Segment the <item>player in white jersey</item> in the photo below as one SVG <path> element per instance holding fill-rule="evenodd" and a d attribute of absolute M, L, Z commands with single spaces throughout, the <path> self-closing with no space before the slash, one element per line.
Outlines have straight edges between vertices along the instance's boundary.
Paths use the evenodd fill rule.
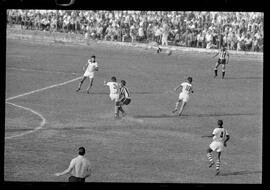
<path fill-rule="evenodd" d="M 91 86 L 92 88 L 94 77 L 95 71 L 98 71 L 98 63 L 96 61 L 96 57 L 94 55 L 90 58 L 92 59 L 89 59 L 87 63 L 83 68 L 83 70 L 85 70 L 82 80 L 80 82 L 78 87 L 76 91 L 79 91 L 80 90 L 82 85 L 86 78 L 89 78 L 90 81 L 89 86 L 87 89 L 87 93 L 89 94 Z"/>
<path fill-rule="evenodd" d="M 189 99 L 189 94 L 194 92 L 192 88 L 192 77 L 188 77 L 186 82 L 181 83 L 180 85 L 175 88 L 175 92 L 176 91 L 181 87 L 182 87 L 182 91 L 179 95 L 179 97 L 176 103 L 175 108 L 172 112 L 175 113 L 178 109 L 178 105 L 179 107 L 180 102 L 182 102 L 179 112 L 178 116 L 179 115 L 180 117 L 183 111 L 185 106 Z"/>
<path fill-rule="evenodd" d="M 215 73 L 214 77 L 217 77 L 218 68 L 221 63 L 222 67 L 222 79 L 224 79 L 225 75 L 225 67 L 226 69 L 225 65 L 228 64 L 229 60 L 229 54 L 225 47 L 222 47 L 219 52 L 216 52 L 218 53 L 214 56 L 213 57 L 213 58 L 217 56 L 218 54 L 219 56 L 219 58 L 215 66 L 214 71 L 214 75 Z M 228 59 L 226 61 L 226 57 L 227 55 Z"/>
<path fill-rule="evenodd" d="M 110 95 L 109 95 L 111 100 L 114 102 L 115 118 L 118 119 L 119 117 L 119 112 L 118 108 L 119 100 L 120 89 L 120 85 L 117 81 L 116 77 L 114 75 L 109 82 L 104 81 L 104 85 L 107 86 L 109 86 L 110 91 Z"/>
<path fill-rule="evenodd" d="M 212 167 L 215 163 L 213 160 L 212 155 L 212 151 L 217 152 L 218 156 L 216 163 L 216 175 L 219 175 L 220 171 L 220 161 L 221 153 L 227 145 L 226 143 L 230 138 L 229 134 L 226 129 L 223 128 L 223 122 L 222 120 L 218 120 L 217 122 L 218 128 L 215 128 L 212 133 L 211 135 L 203 136 L 201 137 L 212 137 L 213 139 L 207 150 L 207 157 L 209 161 L 209 167 Z"/>

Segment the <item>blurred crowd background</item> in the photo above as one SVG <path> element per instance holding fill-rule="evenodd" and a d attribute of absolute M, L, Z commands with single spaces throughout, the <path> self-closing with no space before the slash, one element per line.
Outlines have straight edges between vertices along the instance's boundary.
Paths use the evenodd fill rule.
<path fill-rule="evenodd" d="M 187 11 L 108 11 L 60 10 L 7 10 L 7 22 L 8 26 L 20 25 L 23 30 L 36 30 L 53 32 L 74 33 L 82 35 L 88 39 L 93 39 L 114 41 L 147 43 L 156 42 L 161 45 L 168 45 L 188 47 L 193 47 L 215 49 L 224 46 L 229 50 L 246 51 L 263 51 L 264 27 L 264 14 L 260 12 L 209 12 Z"/>

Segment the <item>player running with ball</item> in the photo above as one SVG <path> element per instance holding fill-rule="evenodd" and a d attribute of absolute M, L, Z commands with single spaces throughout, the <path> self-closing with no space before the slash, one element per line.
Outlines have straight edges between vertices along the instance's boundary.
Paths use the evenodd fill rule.
<path fill-rule="evenodd" d="M 114 114 L 115 119 L 119 119 L 119 108 L 118 110 L 119 99 L 120 89 L 120 85 L 117 81 L 116 77 L 114 75 L 112 78 L 111 76 L 111 81 L 107 82 L 108 81 L 104 81 L 104 86 L 109 86 L 110 91 L 110 95 L 109 95 L 111 100 L 114 102 L 114 106 L 115 114 L 114 112 L 115 116 Z"/>
<path fill-rule="evenodd" d="M 88 62 L 85 66 L 84 68 L 83 66 L 83 70 L 85 70 L 85 72 L 81 81 L 80 82 L 78 87 L 76 91 L 78 92 L 81 88 L 82 85 L 86 78 L 89 78 L 90 81 L 89 86 L 87 89 L 87 93 L 89 94 L 91 86 L 92 88 L 94 77 L 95 71 L 98 71 L 98 63 L 96 61 L 96 57 L 93 55 L 88 61 Z M 86 66 L 86 71 L 85 69 Z"/>
<path fill-rule="evenodd" d="M 212 156 L 212 152 L 214 151 L 217 152 L 218 156 L 216 163 L 216 175 L 219 175 L 220 171 L 220 161 L 221 153 L 226 145 L 227 147 L 227 142 L 230 138 L 229 133 L 223 127 L 223 122 L 222 120 L 218 120 L 217 123 L 218 127 L 214 129 L 211 135 L 201 136 L 204 137 L 213 137 L 213 141 L 212 142 L 207 150 L 207 157 L 209 161 L 209 168 L 213 166 L 215 163 L 213 160 Z"/>
<path fill-rule="evenodd" d="M 178 116 L 179 115 L 180 117 L 183 111 L 185 106 L 189 99 L 189 94 L 195 92 L 192 89 L 192 77 L 188 77 L 186 82 L 181 83 L 180 85 L 175 88 L 175 92 L 176 91 L 181 87 L 182 87 L 182 91 L 179 95 L 179 98 L 177 102 L 176 101 L 175 109 L 171 112 L 174 113 L 178 110 L 179 103 L 180 104 L 182 102 Z"/>

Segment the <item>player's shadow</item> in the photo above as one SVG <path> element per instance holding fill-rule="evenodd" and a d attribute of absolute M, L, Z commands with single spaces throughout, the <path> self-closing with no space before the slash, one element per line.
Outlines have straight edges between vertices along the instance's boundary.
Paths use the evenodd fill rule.
<path fill-rule="evenodd" d="M 253 174 L 262 173 L 262 171 L 235 171 L 235 172 L 221 173 L 220 172 L 220 176 L 224 176 L 237 175 L 244 175 Z"/>
<path fill-rule="evenodd" d="M 109 95 L 109 93 L 107 92 L 101 92 L 103 91 L 100 92 L 96 91 L 98 92 L 94 91 L 90 91 L 89 94 L 89 95 L 93 94 L 91 95 Z M 81 90 L 76 93 L 84 94 L 88 94 L 86 90 Z"/>
<path fill-rule="evenodd" d="M 225 79 L 250 79 L 261 80 L 264 78 L 262 77 L 228 77 Z"/>
<path fill-rule="evenodd" d="M 210 113 L 206 114 L 185 114 L 181 115 L 181 118 L 188 117 L 204 117 L 221 116 L 247 116 L 258 115 L 258 113 Z M 162 114 L 158 115 L 135 115 L 132 117 L 137 118 L 175 118 L 179 117 L 178 115 L 170 114 Z"/>

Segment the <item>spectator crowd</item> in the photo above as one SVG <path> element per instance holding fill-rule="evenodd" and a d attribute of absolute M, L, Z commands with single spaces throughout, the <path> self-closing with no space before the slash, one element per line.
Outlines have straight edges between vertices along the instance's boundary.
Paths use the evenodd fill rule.
<path fill-rule="evenodd" d="M 204 48 L 219 48 L 224 45 L 228 50 L 247 51 L 263 51 L 264 27 L 264 14 L 260 12 L 215 12 L 183 11 L 97 11 L 69 10 L 10 10 L 7 10 L 7 24 L 12 27 L 14 24 L 21 25 L 21 29 L 32 30 L 38 30 L 54 32 L 75 33 L 83 35 L 89 39 L 95 39 L 128 42 L 141 42 L 148 43 L 154 41 L 162 45 L 169 45 Z"/>

